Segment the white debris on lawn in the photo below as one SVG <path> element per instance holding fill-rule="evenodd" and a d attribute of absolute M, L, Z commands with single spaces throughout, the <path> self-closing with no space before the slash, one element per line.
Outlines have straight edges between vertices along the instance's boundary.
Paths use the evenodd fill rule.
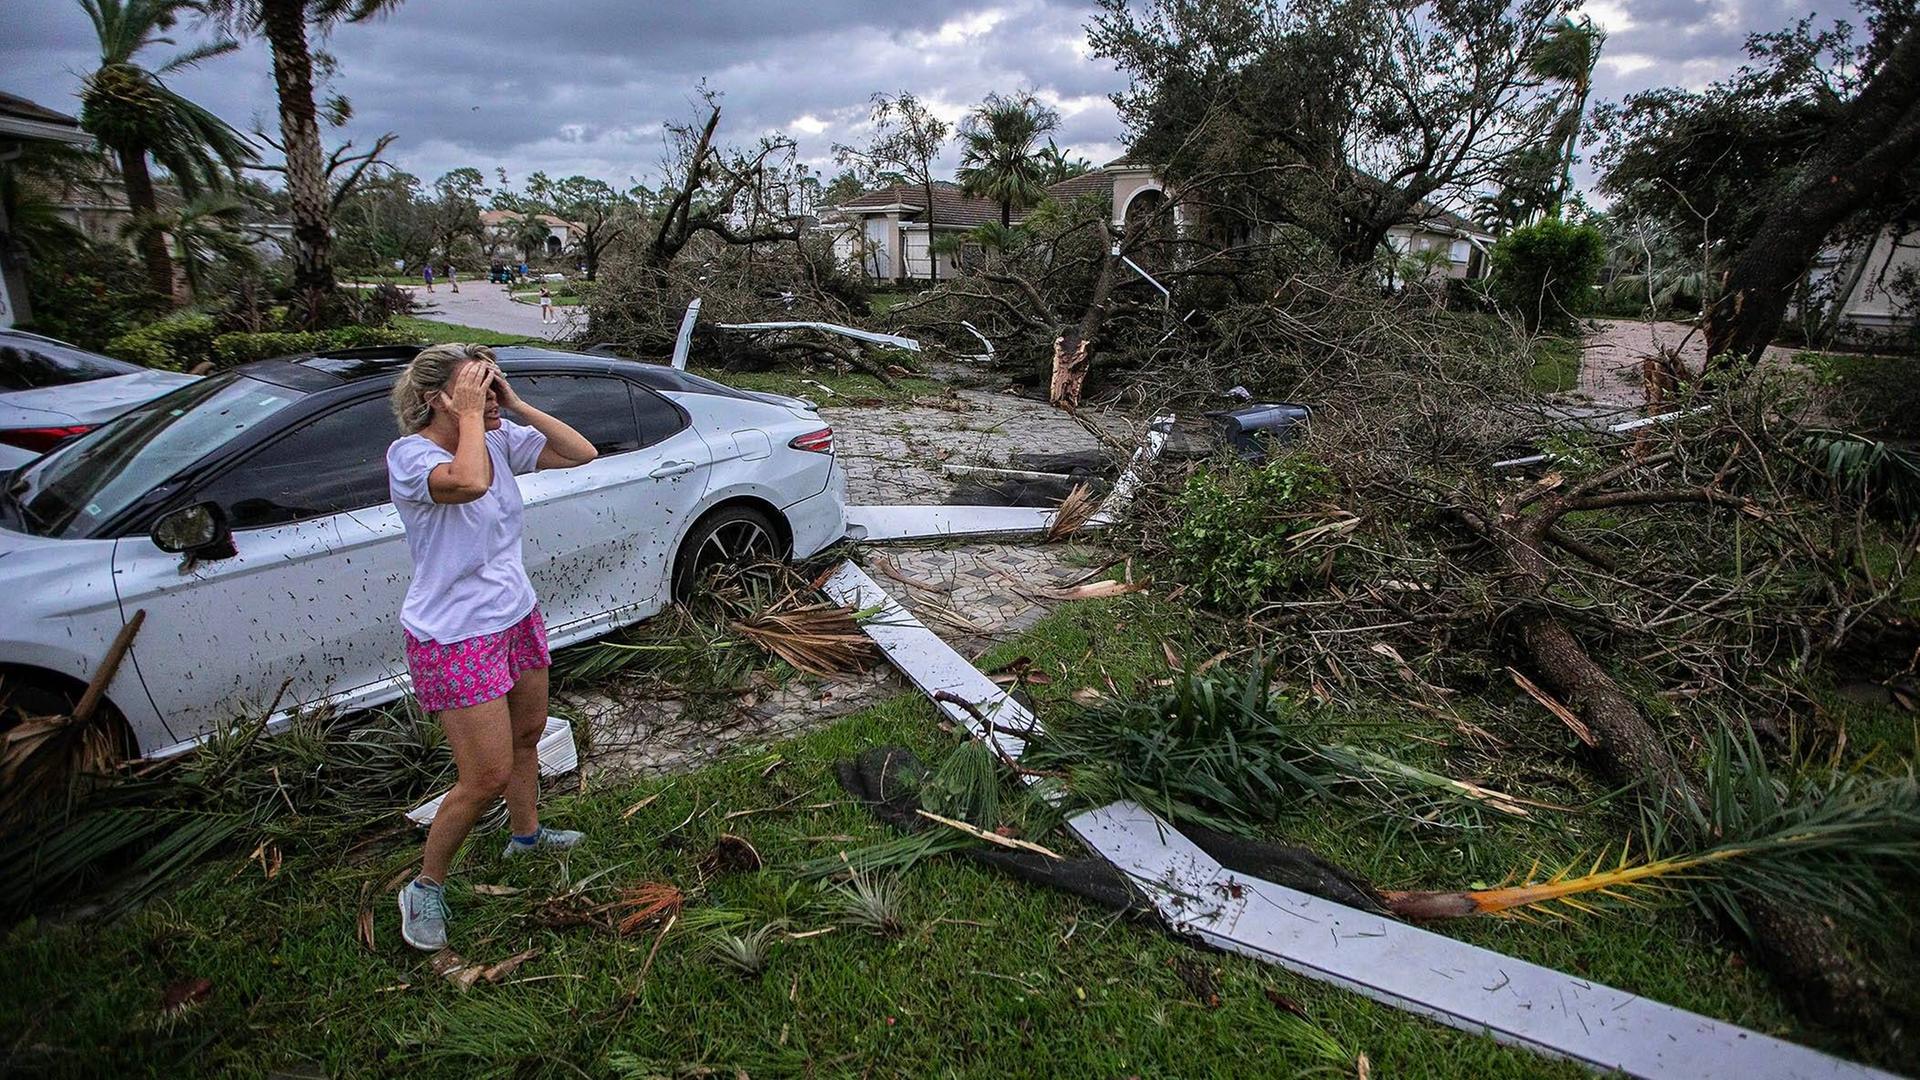
<path fill-rule="evenodd" d="M 864 505 L 847 505 L 848 538 L 856 541 L 889 542 L 943 539 L 957 537 L 1007 536 L 1042 534 L 1051 526 L 1057 509 L 1044 507 L 975 506 L 934 504 Z M 1130 502 L 1145 479 L 1145 470 L 1160 456 L 1171 434 L 1175 417 L 1165 413 L 1150 420 L 1146 437 L 1094 515 L 1082 527 L 1110 525 Z"/>
<path fill-rule="evenodd" d="M 1085 845 L 1127 875 L 1174 932 L 1357 992 L 1398 1008 L 1549 1056 L 1571 1059 L 1600 1071 L 1665 1080 L 1874 1077 L 1892 1079 L 1890 1074 L 1402 923 L 1226 869 L 1170 824 L 1136 802 L 1120 801 L 1074 816 L 1065 824 Z M 919 621 L 854 564 L 844 561 L 821 585 L 834 602 L 876 613 L 862 627 L 892 663 L 951 720 L 994 748 L 1001 759 L 1015 765 L 1040 725 L 1035 716 Z"/>

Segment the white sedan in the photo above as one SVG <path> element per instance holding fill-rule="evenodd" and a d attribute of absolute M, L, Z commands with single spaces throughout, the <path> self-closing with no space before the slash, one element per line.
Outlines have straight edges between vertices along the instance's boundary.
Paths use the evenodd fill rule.
<path fill-rule="evenodd" d="M 106 688 L 133 751 L 162 756 L 191 748 L 224 722 L 274 709 L 274 722 L 318 702 L 353 710 L 397 698 L 408 686 L 397 614 L 411 572 L 401 524 L 388 498 L 384 451 L 397 434 L 386 400 L 393 379 L 415 350 L 389 347 L 254 363 L 194 383 L 148 403 L 5 476 L 0 506 L 0 589 L 8 615 L 0 624 L 0 687 L 27 713 L 69 708 L 127 621 L 146 612 L 128 657 Z M 600 452 L 588 466 L 521 476 L 526 505 L 525 561 L 556 648 L 647 617 L 684 593 L 704 568 L 716 562 L 814 554 L 844 536 L 844 473 L 833 454 L 832 433 L 807 401 L 734 389 L 672 368 L 538 347 L 495 350 L 518 393 L 583 432 Z"/>

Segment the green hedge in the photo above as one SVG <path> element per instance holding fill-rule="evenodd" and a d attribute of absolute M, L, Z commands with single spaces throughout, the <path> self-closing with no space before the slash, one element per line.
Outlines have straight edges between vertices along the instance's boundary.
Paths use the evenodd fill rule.
<path fill-rule="evenodd" d="M 413 343 L 415 335 L 399 329 L 360 326 L 320 331 L 218 333 L 213 317 L 201 314 L 175 316 L 119 336 L 106 344 L 107 354 L 156 369 L 186 371 L 210 360 L 218 370 L 255 360 L 329 350 Z"/>
<path fill-rule="evenodd" d="M 212 343 L 213 359 L 218 370 L 255 360 L 339 349 L 405 344 L 410 343 L 413 336 L 402 331 L 381 327 L 349 327 L 328 331 L 265 332 L 251 333 L 238 332 L 220 335 Z"/>
<path fill-rule="evenodd" d="M 153 368 L 176 371 L 187 370 L 212 357 L 212 343 L 217 334 L 215 321 L 211 315 L 189 313 L 172 316 L 113 338 L 106 344 L 105 351 L 108 355 Z"/>

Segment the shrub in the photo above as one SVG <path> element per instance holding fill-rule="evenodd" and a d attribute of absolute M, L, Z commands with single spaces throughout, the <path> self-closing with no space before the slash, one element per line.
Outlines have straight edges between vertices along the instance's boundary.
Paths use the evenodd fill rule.
<path fill-rule="evenodd" d="M 213 358 L 212 345 L 217 332 L 215 321 L 210 315 L 183 312 L 116 337 L 106 344 L 105 351 L 109 355 L 158 369 L 184 371 Z"/>
<path fill-rule="evenodd" d="M 1495 298 L 1504 306 L 1520 314 L 1529 330 L 1564 327 L 1589 309 L 1593 301 L 1593 287 L 1605 257 L 1606 248 L 1603 234 L 1591 226 L 1570 224 L 1552 218 L 1514 230 L 1496 244 L 1491 253 L 1492 285 Z"/>
<path fill-rule="evenodd" d="M 1267 599 L 1304 587 L 1318 579 L 1323 550 L 1298 543 L 1302 533 L 1325 524 L 1325 517 L 1314 511 L 1314 505 L 1332 498 L 1337 489 L 1328 469 L 1301 455 L 1287 455 L 1257 467 L 1237 463 L 1222 471 L 1196 472 L 1172 504 L 1178 521 L 1167 536 L 1172 571 L 1209 603 L 1228 609 L 1252 608 Z"/>
<path fill-rule="evenodd" d="M 222 334 L 212 341 L 213 360 L 219 370 L 255 360 L 340 349 L 402 344 L 409 343 L 411 336 L 402 331 L 384 327 L 353 326 L 327 331 L 301 331 Z"/>
<path fill-rule="evenodd" d="M 31 302 L 31 322 L 21 327 L 89 349 L 101 350 L 113 339 L 167 313 L 169 301 L 147 289 L 142 264 L 119 245 L 83 243 L 43 251 L 27 261 L 27 289 Z"/>

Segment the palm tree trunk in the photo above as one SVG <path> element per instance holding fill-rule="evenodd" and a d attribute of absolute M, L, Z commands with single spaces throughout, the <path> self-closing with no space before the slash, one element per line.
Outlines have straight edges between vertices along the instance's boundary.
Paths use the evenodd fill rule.
<path fill-rule="evenodd" d="M 1000 203 L 1001 221 L 1003 228 L 1011 228 L 1011 204 L 1010 200 L 1003 199 Z"/>
<path fill-rule="evenodd" d="M 129 207 L 137 221 L 150 220 L 157 212 L 156 197 L 144 148 L 136 145 L 122 145 L 114 148 L 119 161 Z M 149 289 L 171 302 L 174 298 L 174 277 L 165 237 L 160 230 L 148 228 L 140 233 L 137 242 L 146 267 Z"/>
<path fill-rule="evenodd" d="M 1550 216 L 1559 219 L 1562 215 L 1562 207 L 1570 191 L 1572 166 L 1576 155 L 1577 144 L 1584 117 L 1584 109 L 1590 93 L 1590 83 L 1583 81 L 1579 90 L 1574 110 L 1574 120 L 1572 131 L 1568 134 L 1561 156 L 1561 168 L 1556 187 Z"/>
<path fill-rule="evenodd" d="M 935 285 L 939 283 L 938 255 L 934 250 L 936 216 L 933 184 L 930 171 L 925 174 L 925 191 L 927 204 L 928 252 L 931 284 Z"/>
<path fill-rule="evenodd" d="M 330 196 L 322 164 L 322 153 L 313 94 L 312 60 L 307 41 L 304 0 L 262 0 L 264 30 L 271 47 L 294 231 L 294 288 L 309 299 L 310 311 L 317 312 L 336 286 L 330 256 Z"/>

